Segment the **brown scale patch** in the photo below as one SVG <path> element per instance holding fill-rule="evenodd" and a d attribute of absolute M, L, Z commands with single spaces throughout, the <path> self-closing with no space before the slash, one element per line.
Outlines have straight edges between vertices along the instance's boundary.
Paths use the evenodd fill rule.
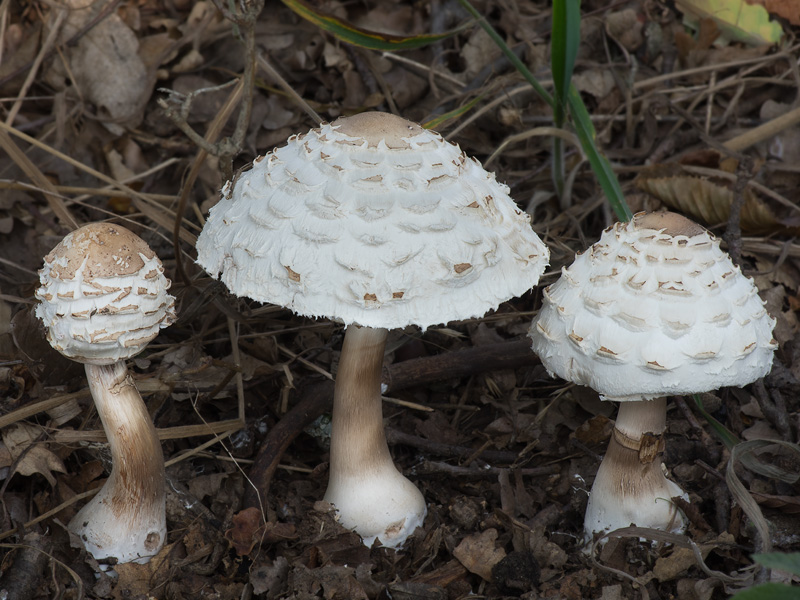
<path fill-rule="evenodd" d="M 460 274 L 469 269 L 472 267 L 472 263 L 459 263 L 454 265 L 454 271 L 458 274 Z"/>
<path fill-rule="evenodd" d="M 466 206 L 469 208 L 479 208 L 479 205 L 477 201 L 473 201 L 473 202 Z"/>
<path fill-rule="evenodd" d="M 656 434 L 652 432 L 647 432 L 643 433 L 641 438 L 637 439 L 629 436 L 615 427 L 612 438 L 618 447 L 635 452 L 639 463 L 643 465 L 647 465 L 652 463 L 662 455 L 665 449 L 665 442 L 663 434 Z"/>
<path fill-rule="evenodd" d="M 643 286 L 645 282 L 644 281 L 640 282 L 635 282 L 631 276 L 626 283 L 628 286 L 637 289 L 641 289 Z"/>
<path fill-rule="evenodd" d="M 118 314 L 128 312 L 133 312 L 139 309 L 139 306 L 135 304 L 131 304 L 121 307 L 116 307 L 111 305 L 100 308 L 96 313 L 102 315 Z"/>
<path fill-rule="evenodd" d="M 446 175 L 443 175 L 437 176 L 429 180 L 428 179 L 427 186 L 436 185 L 442 182 L 451 178 L 450 175 L 444 174 Z"/>
<path fill-rule="evenodd" d="M 652 433 L 644 433 L 640 442 L 639 451 L 639 459 L 641 464 L 648 464 L 653 462 L 664 452 L 665 446 L 663 435 L 656 435 Z"/>
<path fill-rule="evenodd" d="M 296 282 L 300 282 L 301 278 L 300 274 L 292 270 L 289 266 L 285 266 L 286 269 L 288 274 L 289 279 Z"/>
<path fill-rule="evenodd" d="M 377 300 L 377 295 L 372 293 L 365 293 L 363 298 L 365 301 L 369 301 L 376 302 Z"/>
<path fill-rule="evenodd" d="M 405 293 L 401 291 L 399 292 L 393 292 L 392 297 L 394 299 L 399 299 L 403 298 L 404 294 Z"/>

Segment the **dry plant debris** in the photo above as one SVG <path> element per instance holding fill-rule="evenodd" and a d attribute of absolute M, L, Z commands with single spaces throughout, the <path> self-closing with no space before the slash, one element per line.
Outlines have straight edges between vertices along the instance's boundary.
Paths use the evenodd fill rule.
<path fill-rule="evenodd" d="M 279 3 L 236 2 L 234 15 L 227 3 L 149 0 L 48 3 L 0 1 L 0 517 L 0 589 L 19 599 L 442 598 L 721 598 L 757 582 L 790 580 L 788 574 L 751 567 L 750 553 L 766 546 L 784 552 L 800 550 L 800 463 L 794 450 L 800 433 L 798 317 L 800 303 L 800 246 L 795 240 L 800 202 L 797 15 L 789 2 L 760 2 L 783 33 L 780 44 L 754 47 L 724 40 L 717 25 L 704 19 L 688 30 L 673 3 L 645 0 L 614 4 L 585 0 L 575 80 L 634 211 L 670 208 L 711 228 L 756 283 L 774 319 L 779 346 L 773 371 L 762 383 L 703 395 L 703 410 L 741 440 L 772 439 L 732 455 L 690 397 L 668 399 L 665 463 L 689 498 L 685 537 L 635 530 L 618 532 L 590 557 L 579 545 L 587 496 L 613 427 L 612 414 L 591 390 L 550 379 L 535 357 L 518 352 L 542 300 L 535 289 L 484 317 L 419 331 L 397 330 L 386 342 L 384 418 L 394 462 L 423 491 L 429 511 L 423 526 L 401 551 L 363 546 L 357 535 L 340 528 L 323 496 L 327 475 L 326 416 L 340 356 L 343 328 L 329 321 L 297 317 L 278 307 L 234 298 L 196 266 L 194 244 L 227 178 L 291 136 L 343 115 L 380 109 L 423 124 L 466 106 L 466 111 L 435 126 L 447 139 L 491 166 L 551 250 L 551 267 L 541 279 L 547 285 L 614 221 L 580 152 L 567 152 L 571 205 L 559 209 L 549 173 L 549 111 L 477 27 L 468 27 L 431 45 L 395 54 L 366 50 L 338 41 Z M 159 434 L 167 466 L 167 545 L 146 565 L 115 565 L 113 578 L 91 556 L 72 548 L 66 525 L 110 473 L 110 457 L 81 369 L 51 350 L 32 311 L 41 259 L 66 233 L 95 220 L 129 227 L 155 250 L 172 282 L 179 320 L 128 364 Z M 467 20 L 457 1 L 368 0 L 357 3 L 316 1 L 311 5 L 366 29 L 405 36 L 452 31 Z M 540 0 L 479 0 L 475 4 L 540 81 L 549 80 L 550 5 Z"/>

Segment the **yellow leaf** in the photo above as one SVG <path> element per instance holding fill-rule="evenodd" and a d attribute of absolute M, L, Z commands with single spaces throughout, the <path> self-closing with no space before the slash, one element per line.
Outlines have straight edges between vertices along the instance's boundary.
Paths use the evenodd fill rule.
<path fill-rule="evenodd" d="M 780 41 L 783 31 L 780 24 L 770 20 L 769 14 L 763 6 L 749 4 L 742 0 L 677 0 L 676 5 L 684 13 L 687 18 L 696 20 L 711 19 L 716 23 L 724 37 L 729 40 L 738 41 L 756 46 L 776 44 Z"/>

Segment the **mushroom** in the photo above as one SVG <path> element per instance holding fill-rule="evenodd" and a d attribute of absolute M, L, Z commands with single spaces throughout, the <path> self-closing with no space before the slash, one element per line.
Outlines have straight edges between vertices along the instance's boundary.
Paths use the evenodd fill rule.
<path fill-rule="evenodd" d="M 535 285 L 548 262 L 548 250 L 531 228 L 529 216 L 516 207 L 505 186 L 455 145 L 412 122 L 387 113 L 368 112 L 338 120 L 289 139 L 287 145 L 256 159 L 251 169 L 226 185 L 197 242 L 198 261 L 214 278 L 219 277 L 234 294 L 287 307 L 299 315 L 332 318 L 345 325 L 346 331 L 335 385 L 328 488 L 324 498 L 336 507 L 341 524 L 358 532 L 369 547 L 377 537 L 384 546 L 397 547 L 421 524 L 427 511 L 421 492 L 395 468 L 383 433 L 380 378 L 388 330 L 413 325 L 423 327 L 479 316 Z"/>
<path fill-rule="evenodd" d="M 584 523 L 585 537 L 632 524 L 676 532 L 685 528 L 685 520 L 670 500 L 675 496 L 688 497 L 664 475 L 662 465 L 666 419 L 666 396 L 705 392 L 725 386 L 743 386 L 769 373 L 776 344 L 771 332 L 776 321 L 767 314 L 756 287 L 719 247 L 719 241 L 701 226 L 675 213 L 638 213 L 629 223 L 618 223 L 603 232 L 601 239 L 563 270 L 560 279 L 544 291 L 543 307 L 531 325 L 532 346 L 551 375 L 595 389 L 603 399 L 621 402 L 615 429 L 591 490 Z"/>
<path fill-rule="evenodd" d="M 162 548 L 166 538 L 164 459 L 159 440 L 147 410 L 126 367 L 125 360 L 139 354 L 161 329 L 175 320 L 174 298 L 168 294 L 169 280 L 165 278 L 160 260 L 144 241 L 124 227 L 106 223 L 91 223 L 71 232 L 45 257 L 36 296 L 39 301 L 35 312 L 47 329 L 47 339 L 54 348 L 70 359 L 84 364 L 91 393 L 108 439 L 112 457 L 112 470 L 101 490 L 77 513 L 67 527 L 83 541 L 87 550 L 97 559 L 113 557 L 119 562 L 146 562 Z"/>

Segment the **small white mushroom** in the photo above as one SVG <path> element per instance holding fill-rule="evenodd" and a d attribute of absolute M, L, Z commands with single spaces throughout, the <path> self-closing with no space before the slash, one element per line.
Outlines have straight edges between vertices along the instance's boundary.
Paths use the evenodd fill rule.
<path fill-rule="evenodd" d="M 164 277 L 161 262 L 144 241 L 121 226 L 94 222 L 84 226 L 66 236 L 45 258 L 36 295 L 40 302 L 35 313 L 44 323 L 50 344 L 68 358 L 84 364 L 91 393 L 108 439 L 112 457 L 112 472 L 102 488 L 77 514 L 69 524 L 69 530 L 79 536 L 88 551 L 97 559 L 113 557 L 119 562 L 146 562 L 161 549 L 166 539 L 164 462 L 161 447 L 147 410 L 127 370 L 125 360 L 141 352 L 160 330 L 175 321 L 174 299 L 167 291 L 171 282 Z"/>
<path fill-rule="evenodd" d="M 384 546 L 399 547 L 423 520 L 427 509 L 421 493 L 395 468 L 383 433 L 380 391 L 380 375 L 388 329 L 439 324 L 479 316 L 536 285 L 550 253 L 531 228 L 529 216 L 518 209 L 503 184 L 443 137 L 404 119 L 386 113 L 362 113 L 290 138 L 286 146 L 276 149 L 223 189 L 221 201 L 213 208 L 197 243 L 198 262 L 235 294 L 288 307 L 299 315 L 334 318 L 347 326 L 335 391 L 327 500 L 336 506 L 341 524 L 358 532 L 369 546 L 377 537 Z"/>
<path fill-rule="evenodd" d="M 697 224 L 675 213 L 638 213 L 629 223 L 618 223 L 604 231 L 600 240 L 562 271 L 562 277 L 545 291 L 543 307 L 531 325 L 532 347 L 552 375 L 595 389 L 603 399 L 621 402 L 616 427 L 590 494 L 584 526 L 587 540 L 595 533 L 632 524 L 680 532 L 685 526 L 684 519 L 669 499 L 686 495 L 663 475 L 661 456 L 666 418 L 665 396 L 705 392 L 725 386 L 743 386 L 769 373 L 776 344 L 771 334 L 776 321 L 768 315 L 752 280 L 742 275 L 713 235 Z"/>

